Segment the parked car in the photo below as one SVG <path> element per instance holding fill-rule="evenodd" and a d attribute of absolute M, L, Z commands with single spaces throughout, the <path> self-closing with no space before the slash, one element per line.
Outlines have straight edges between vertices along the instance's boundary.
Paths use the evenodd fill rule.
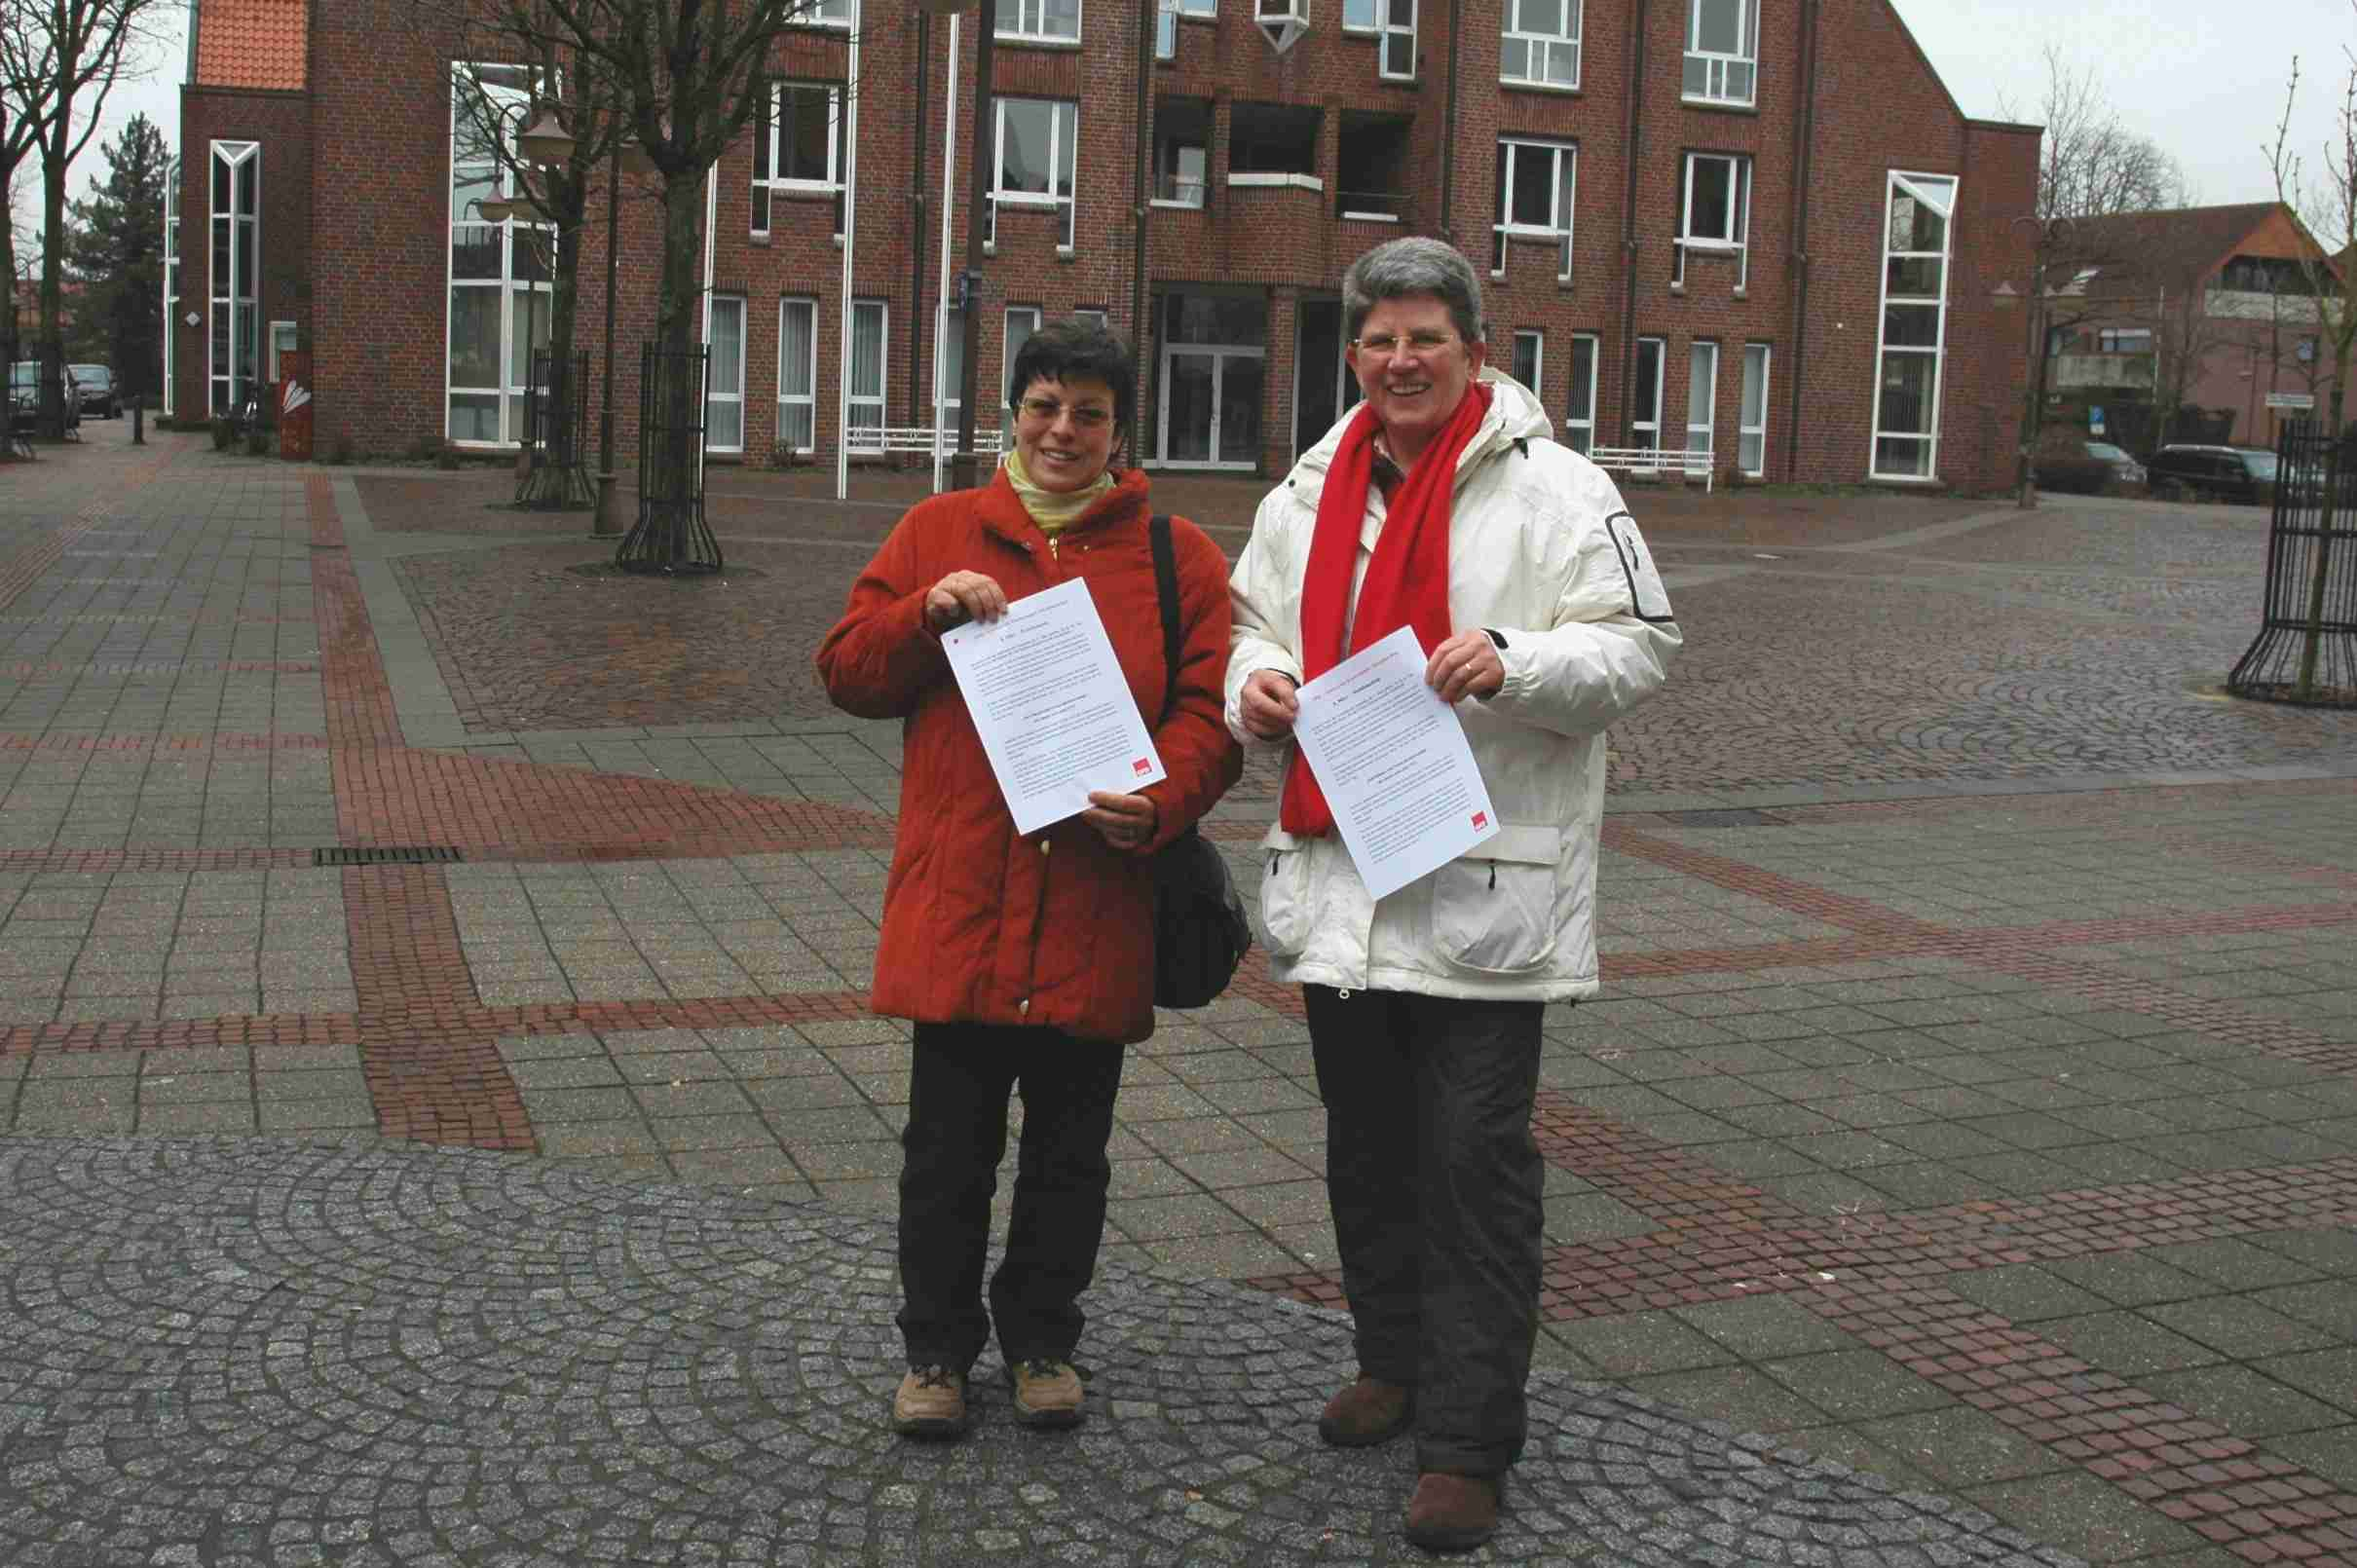
<path fill-rule="evenodd" d="M 10 372 L 10 425 L 12 431 L 32 432 L 39 427 L 40 364 L 34 360 L 19 360 L 12 364 Z M 63 368 L 65 427 L 70 431 L 78 431 L 81 416 L 80 392 L 70 365 Z"/>
<path fill-rule="evenodd" d="M 2147 482 L 2147 469 L 2120 447 L 2108 442 L 2090 439 L 2083 443 L 2086 457 L 2109 464 L 2114 477 L 2122 484 L 2141 485 Z"/>
<path fill-rule="evenodd" d="M 67 367 L 79 386 L 82 412 L 105 419 L 118 418 L 121 412 L 119 392 L 110 368 L 99 364 L 74 364 Z"/>
<path fill-rule="evenodd" d="M 2270 499 L 2278 473 L 2276 454 L 2261 449 L 2216 445 L 2171 444 L 2157 450 L 2148 467 L 2150 481 L 2155 486 L 2173 482 L 2192 492 L 2233 502 L 2262 503 Z"/>

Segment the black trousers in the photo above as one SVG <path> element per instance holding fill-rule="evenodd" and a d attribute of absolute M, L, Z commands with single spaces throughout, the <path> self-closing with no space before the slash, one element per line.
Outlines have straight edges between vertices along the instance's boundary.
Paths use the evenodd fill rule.
<path fill-rule="evenodd" d="M 911 1364 L 968 1369 L 991 1336 L 992 1321 L 1007 1363 L 1033 1359 L 1070 1361 L 1086 1322 L 1077 1300 L 1093 1277 L 1104 1221 L 1110 1169 L 1106 1153 L 1125 1048 L 1042 1027 L 918 1024 L 916 1027 L 909 1119 L 903 1137 L 899 1242 L 903 1303 L 897 1318 Z M 1019 1090 L 1025 1109 L 1011 1219 L 1003 1260 L 991 1278 L 988 1312 L 981 1293 L 997 1168 L 1006 1148 L 1009 1090 Z"/>
<path fill-rule="evenodd" d="M 1538 1077 L 1543 1003 L 1459 999 L 1310 986 L 1305 990 L 1317 1080 L 1328 1111 L 1328 1184 L 1362 1371 L 1416 1390 L 1415 1428 L 1420 1471 L 1496 1476 L 1518 1459 L 1527 1430 L 1525 1388 L 1535 1339 L 1543 1244 L 1543 1164 L 1530 1130 Z"/>

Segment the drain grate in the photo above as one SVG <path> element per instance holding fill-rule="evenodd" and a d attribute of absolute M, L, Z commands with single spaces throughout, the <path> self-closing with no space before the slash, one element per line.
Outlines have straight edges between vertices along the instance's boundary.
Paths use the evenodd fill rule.
<path fill-rule="evenodd" d="M 1786 820 L 1755 808 L 1716 808 L 1662 811 L 1656 814 L 1667 825 L 1702 829 L 1790 825 Z"/>
<path fill-rule="evenodd" d="M 453 846 L 338 846 L 314 849 L 314 867 L 393 864 L 458 863 L 464 860 L 463 851 Z"/>

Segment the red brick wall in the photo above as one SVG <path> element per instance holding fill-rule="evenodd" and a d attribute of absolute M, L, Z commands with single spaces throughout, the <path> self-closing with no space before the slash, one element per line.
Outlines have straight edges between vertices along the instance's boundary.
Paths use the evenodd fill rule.
<path fill-rule="evenodd" d="M 1373 38 L 1340 31 L 1338 0 L 1315 5 L 1310 32 L 1282 56 L 1269 48 L 1242 0 L 1228 0 L 1215 19 L 1181 19 L 1177 60 L 1153 67 L 1152 93 L 1212 103 L 1211 186 L 1203 211 L 1147 208 L 1150 291 L 1242 288 L 1266 302 L 1261 466 L 1274 473 L 1292 457 L 1293 323 L 1299 301 L 1328 296 L 1356 253 L 1398 233 L 1443 233 L 1484 273 L 1497 359 L 1506 364 L 1515 328 L 1546 333 L 1545 403 L 1559 417 L 1566 400 L 1574 331 L 1600 337 L 1598 440 L 1623 437 L 1629 336 L 1665 338 L 1664 441 L 1684 441 L 1689 345 L 1701 338 L 1722 345 L 1710 410 L 1722 466 L 1734 462 L 1742 345 L 1773 346 L 1770 477 L 1857 481 L 1868 473 L 1885 180 L 1893 167 L 1959 177 L 1939 480 L 1986 489 L 2008 479 L 2021 323 L 1991 297 L 2027 260 L 2010 217 L 2029 210 L 2036 134 L 1964 121 L 1884 0 L 1783 0 L 1764 6 L 1757 112 L 1685 106 L 1679 96 L 1685 8 L 1678 0 L 1587 0 L 1581 90 L 1567 93 L 1499 87 L 1495 74 L 1503 0 L 1422 0 L 1415 83 L 1378 81 Z M 322 150 L 314 204 L 328 247 L 316 280 L 321 442 L 391 451 L 442 431 L 448 153 L 447 58 L 404 26 L 398 0 L 318 0 L 312 36 L 313 130 Z M 1079 100 L 1076 246 L 1061 256 L 1048 213 L 1003 213 L 975 335 L 981 425 L 996 422 L 1004 308 L 1106 309 L 1117 331 L 1132 332 L 1137 5 L 1087 7 L 1078 49 L 997 42 L 997 93 Z M 863 42 L 855 294 L 889 306 L 888 419 L 925 421 L 939 239 L 946 21 L 935 20 L 921 63 L 913 12 L 871 19 Z M 818 445 L 834 447 L 842 258 L 824 204 L 782 204 L 766 243 L 749 237 L 751 147 L 742 141 L 719 164 L 715 283 L 747 299 L 746 461 L 767 462 L 774 439 L 779 295 L 819 300 Z M 1515 243 L 1502 279 L 1487 279 L 1499 134 L 1576 142 L 1579 152 L 1573 277 L 1560 282 L 1546 245 Z M 1669 287 L 1684 152 L 1741 153 L 1754 159 L 1747 287 L 1737 297 L 1731 261 L 1699 258 L 1683 293 Z M 1322 113 L 1311 160 L 1323 190 L 1229 188 L 1224 179 L 1235 104 L 1313 103 Z M 1393 226 L 1333 216 L 1344 111 L 1413 116 L 1400 176 L 1408 221 Z M 637 347 L 652 331 L 656 277 L 655 204 L 626 189 L 617 335 L 617 445 L 625 463 L 634 440 Z M 1803 16 L 1821 17 L 1807 234 L 1795 232 Z M 974 80 L 972 16 L 962 35 L 952 259 L 962 266 Z M 603 199 L 594 199 L 583 249 L 580 347 L 600 355 L 605 266 Z M 848 48 L 840 32 L 799 30 L 772 61 L 779 74 L 841 79 Z M 1644 61 L 1631 211 L 1630 92 L 1641 19 Z M 1460 13 L 1454 131 L 1445 126 L 1452 6 Z M 1150 318 L 1138 346 L 1150 382 L 1159 351 Z M 1809 256 L 1805 321 L 1796 251 Z"/>
<path fill-rule="evenodd" d="M 314 180 L 308 99 L 300 93 L 183 86 L 181 115 L 181 295 L 172 324 L 175 418 L 203 418 L 209 408 L 206 383 L 211 252 L 211 148 L 214 141 L 252 141 L 260 144 L 258 313 L 263 325 L 260 374 L 268 376 L 268 322 L 295 320 L 304 346 L 311 345 L 316 310 L 311 202 Z M 185 320 L 192 310 L 200 318 L 193 328 Z"/>

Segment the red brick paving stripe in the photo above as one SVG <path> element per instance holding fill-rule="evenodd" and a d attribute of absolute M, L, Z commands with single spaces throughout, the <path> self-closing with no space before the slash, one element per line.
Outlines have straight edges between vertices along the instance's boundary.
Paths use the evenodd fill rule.
<path fill-rule="evenodd" d="M 361 1067 L 384 1135 L 527 1152 L 537 1147 L 519 1090 L 489 1034 L 413 1028 L 412 1016 L 431 1020 L 482 1011 L 467 963 L 445 879 L 437 866 L 373 865 L 345 869 L 342 878 L 351 966 L 362 1024 Z"/>
<path fill-rule="evenodd" d="M 1731 857 L 1685 845 L 1608 821 L 1601 832 L 1604 848 L 1628 854 L 1720 887 L 1757 897 L 1776 906 L 1847 930 L 1880 937 L 1940 934 L 1947 928 L 1899 914 L 1873 902 L 1818 887 Z"/>
<path fill-rule="evenodd" d="M 389 681 L 378 651 L 362 594 L 346 551 L 343 526 L 329 478 L 316 473 L 306 481 L 306 500 L 311 532 L 314 613 L 318 627 L 325 721 L 330 744 L 339 748 L 400 745 L 402 738 Z M 340 821 L 344 816 L 340 779 L 336 792 Z"/>
<path fill-rule="evenodd" d="M 365 1030 L 357 1014 L 281 1013 L 263 1015 L 225 1015 L 194 1020 L 111 1020 L 13 1027 L 0 1031 L 0 1056 L 30 1054 L 63 1054 L 107 1050 L 148 1050 L 232 1046 L 266 1047 L 361 1043 Z"/>
<path fill-rule="evenodd" d="M 1917 1375 L 2093 1475 L 2251 1561 L 2329 1562 L 2357 1535 L 2357 1498 L 2296 1464 L 2083 1361 L 2003 1318 L 1938 1288 L 1837 1281 L 1800 1292 L 1801 1303 Z"/>

